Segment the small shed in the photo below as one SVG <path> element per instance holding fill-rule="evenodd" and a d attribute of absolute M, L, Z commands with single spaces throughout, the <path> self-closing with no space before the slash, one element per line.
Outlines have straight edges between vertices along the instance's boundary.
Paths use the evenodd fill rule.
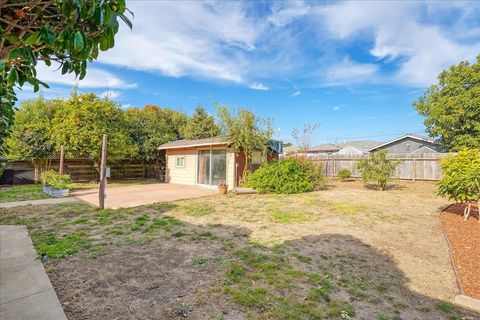
<path fill-rule="evenodd" d="M 213 137 L 211 138 L 173 141 L 159 146 L 158 150 L 165 150 L 166 154 L 166 163 L 165 182 L 172 183 L 190 185 L 204 187 L 215 187 L 223 183 L 227 184 L 231 188 L 238 186 L 239 180 L 242 175 L 246 163 L 243 152 L 236 153 L 231 147 L 229 142 L 219 137 Z M 282 142 L 270 139 L 266 161 L 269 162 L 278 159 L 278 155 L 282 152 Z M 256 151 L 252 156 L 249 162 L 249 170 L 254 170 L 260 166 L 264 159 L 261 151 Z"/>

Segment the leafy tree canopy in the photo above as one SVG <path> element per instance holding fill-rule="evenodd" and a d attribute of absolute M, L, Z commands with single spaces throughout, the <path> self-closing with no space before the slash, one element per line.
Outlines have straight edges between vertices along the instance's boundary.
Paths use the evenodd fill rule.
<path fill-rule="evenodd" d="M 425 123 L 428 132 L 432 137 L 437 138 L 446 151 L 456 151 L 466 148 L 476 148 L 480 147 L 480 54 L 476 63 L 471 65 L 465 61 L 442 72 L 438 77 L 439 83 L 428 88 L 424 95 L 414 102 L 413 105 L 419 113 L 425 117 Z"/>
<path fill-rule="evenodd" d="M 377 183 L 381 190 L 386 190 L 387 184 L 392 178 L 397 166 L 401 164 L 401 161 L 395 161 L 387 159 L 387 150 L 380 150 L 373 153 L 367 158 L 360 161 L 356 165 L 358 170 L 362 173 L 363 182 L 374 181 Z"/>
<path fill-rule="evenodd" d="M 182 138 L 180 132 L 182 132 L 189 118 L 183 113 L 167 109 L 163 109 L 152 105 L 148 105 L 141 109 L 129 109 L 125 111 L 125 117 L 130 138 L 134 142 L 138 149 L 138 158 L 148 161 L 158 158 L 160 155 L 157 149 L 159 145 L 171 141 Z"/>
<path fill-rule="evenodd" d="M 249 160 L 254 150 L 261 150 L 266 153 L 268 145 L 268 141 L 271 137 L 274 131 L 271 119 L 263 119 L 244 109 L 240 109 L 235 113 L 231 113 L 226 106 L 217 105 L 217 109 L 221 124 L 221 133 L 225 140 L 230 143 L 235 152 L 242 152 L 245 157 L 245 167 L 242 175 L 244 178 L 249 165 Z"/>
<path fill-rule="evenodd" d="M 120 106 L 107 99 L 101 99 L 94 94 L 79 94 L 73 93 L 70 99 L 63 101 L 52 122 L 52 136 L 54 143 L 58 146 L 64 145 L 65 151 L 65 155 L 70 157 L 81 156 L 89 158 L 99 162 L 101 157 L 102 141 L 102 135 L 108 133 L 108 155 L 109 159 L 114 159 L 132 157 L 136 155 L 137 149 L 131 140 L 126 126 L 125 115 Z"/>
<path fill-rule="evenodd" d="M 0 111 L 0 143 L 3 147 L 3 140 L 7 135 L 13 119 L 13 109 L 16 98 L 14 88 L 20 88 L 27 82 L 33 86 L 35 92 L 39 90 L 40 85 L 47 87 L 49 86 L 37 78 L 36 66 L 39 59 L 49 66 L 54 61 L 59 62 L 62 74 L 74 72 L 81 80 L 86 74 L 87 62 L 97 59 L 100 50 L 104 51 L 114 47 L 114 37 L 119 28 L 118 18 L 122 19 L 131 29 L 132 24 L 124 14 L 127 9 L 125 5 L 125 0 L 89 1 L 67 0 L 58 1 L 50 0 L 12 0 L 0 2 Z"/>
<path fill-rule="evenodd" d="M 441 160 L 442 178 L 438 184 L 437 194 L 439 195 L 456 201 L 467 202 L 479 201 L 480 197 L 480 149 L 463 149 L 458 154 L 446 157 Z M 465 216 L 465 219 L 467 219 L 471 209 L 471 203 L 464 212 Z"/>
<path fill-rule="evenodd" d="M 219 135 L 221 129 L 216 125 L 214 117 L 208 114 L 204 108 L 200 106 L 197 106 L 193 115 L 191 119 L 187 123 L 183 131 L 184 138 L 189 139 L 198 139 L 212 137 Z"/>
<path fill-rule="evenodd" d="M 52 121 L 58 108 L 56 102 L 48 101 L 41 96 L 34 100 L 27 100 L 22 103 L 19 110 L 16 114 L 15 124 L 11 134 L 6 142 L 9 147 L 8 159 L 28 160 L 37 165 L 52 154 L 55 150 L 55 146 L 50 137 L 52 130 Z"/>

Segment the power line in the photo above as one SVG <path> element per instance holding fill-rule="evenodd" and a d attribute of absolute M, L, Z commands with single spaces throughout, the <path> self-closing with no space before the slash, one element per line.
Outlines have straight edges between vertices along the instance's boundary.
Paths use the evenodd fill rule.
<path fill-rule="evenodd" d="M 400 136 L 405 135 L 405 131 L 401 133 L 381 134 L 375 135 L 355 136 L 351 136 L 337 137 L 333 136 L 329 137 L 315 137 L 310 140 L 314 141 L 331 141 L 335 140 L 356 139 L 361 139 L 372 138 L 381 137 L 396 136 Z M 426 133 L 422 132 L 408 132 L 411 133 L 420 134 L 422 135 Z"/>

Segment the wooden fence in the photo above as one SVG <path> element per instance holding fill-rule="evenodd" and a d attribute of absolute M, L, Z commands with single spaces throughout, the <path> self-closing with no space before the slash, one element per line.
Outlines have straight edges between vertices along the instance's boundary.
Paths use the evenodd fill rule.
<path fill-rule="evenodd" d="M 161 163 L 145 163 L 126 160 L 116 161 L 108 165 L 111 170 L 111 179 L 127 179 L 154 178 L 164 182 L 165 165 L 163 160 Z M 4 175 L 0 179 L 0 184 L 25 184 L 34 182 L 35 170 L 32 164 L 27 161 L 10 161 L 6 163 Z M 72 178 L 75 182 L 88 181 L 98 181 L 99 174 L 93 161 L 88 159 L 65 159 L 64 166 L 65 173 L 70 174 Z M 54 170 L 59 170 L 59 159 L 51 159 L 49 167 Z"/>
<path fill-rule="evenodd" d="M 403 161 L 396 169 L 395 176 L 401 179 L 408 180 L 428 180 L 435 181 L 440 179 L 441 175 L 439 159 L 447 155 L 444 153 L 428 153 L 424 154 L 389 154 L 388 159 Z M 326 176 L 336 176 L 339 170 L 343 168 L 348 168 L 352 173 L 352 177 L 361 177 L 361 175 L 356 168 L 356 163 L 359 161 L 368 157 L 368 155 L 316 155 L 316 156 L 308 158 L 314 161 L 323 164 Z"/>

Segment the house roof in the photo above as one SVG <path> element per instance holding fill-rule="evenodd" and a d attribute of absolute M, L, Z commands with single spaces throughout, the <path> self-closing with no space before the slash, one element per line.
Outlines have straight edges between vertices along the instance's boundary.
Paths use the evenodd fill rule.
<path fill-rule="evenodd" d="M 340 150 L 340 149 L 337 145 L 331 144 L 323 144 L 310 148 L 309 152 L 319 153 L 326 152 L 336 152 Z"/>
<path fill-rule="evenodd" d="M 370 151 L 376 150 L 380 148 L 391 144 L 404 139 L 409 138 L 434 144 L 436 143 L 435 140 L 428 137 L 412 133 L 410 133 L 400 137 L 383 143 L 368 149 Z"/>
<path fill-rule="evenodd" d="M 220 137 L 210 137 L 212 138 L 196 139 L 188 139 L 178 140 L 170 142 L 160 145 L 157 149 L 159 150 L 174 149 L 192 147 L 208 146 L 221 145 L 227 145 L 230 143 L 226 141 L 225 141 Z"/>
<path fill-rule="evenodd" d="M 345 141 L 337 144 L 341 149 L 347 147 L 347 146 L 351 146 L 357 149 L 367 151 L 367 150 L 376 146 L 383 143 L 383 142 L 371 140 L 357 140 L 353 141 Z"/>
<path fill-rule="evenodd" d="M 437 151 L 430 148 L 426 146 L 422 146 L 422 147 L 412 152 L 411 153 L 411 154 L 415 154 L 430 153 L 438 153 Z"/>

